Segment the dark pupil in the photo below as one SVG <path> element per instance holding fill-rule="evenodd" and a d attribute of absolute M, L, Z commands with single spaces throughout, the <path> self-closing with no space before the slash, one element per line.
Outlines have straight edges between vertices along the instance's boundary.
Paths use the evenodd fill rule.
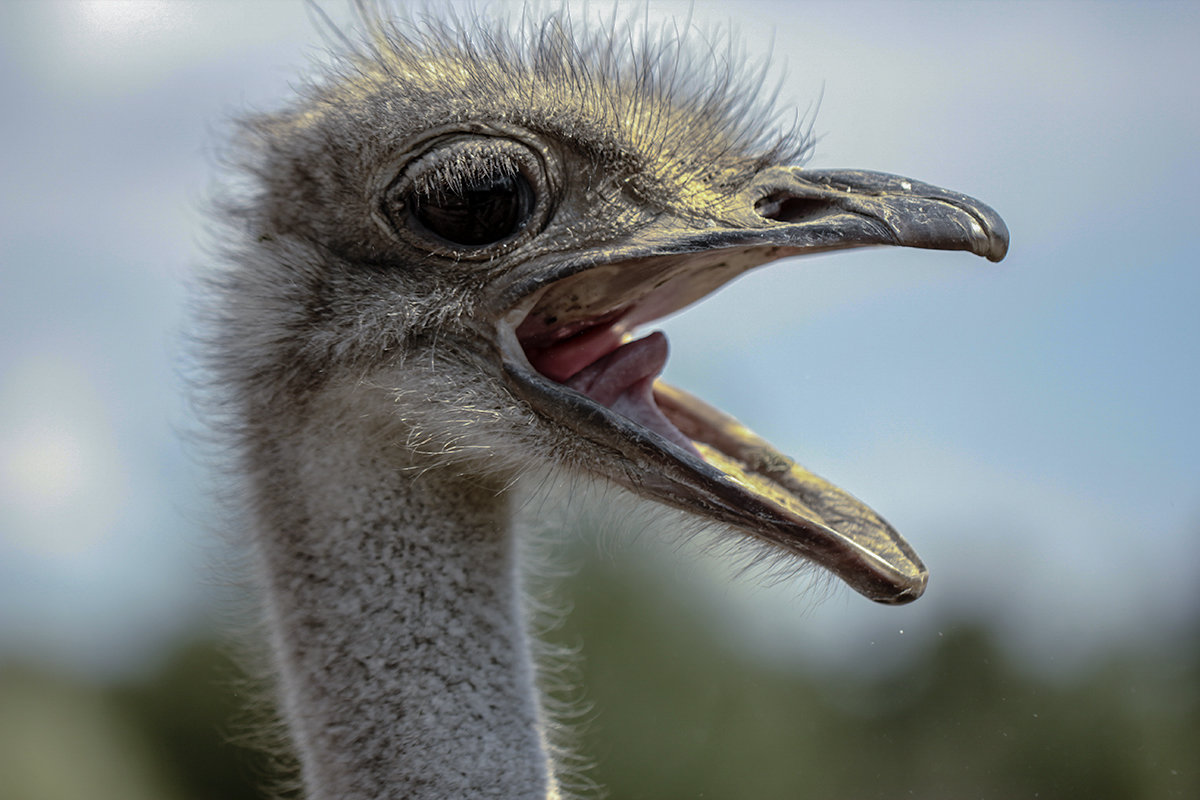
<path fill-rule="evenodd" d="M 411 204 L 412 213 L 416 220 L 429 231 L 454 244 L 472 246 L 488 245 L 508 238 L 519 232 L 529 219 L 533 204 L 533 192 L 527 180 L 519 174 L 484 178 L 464 185 L 461 190 L 431 196 L 418 194 Z"/>

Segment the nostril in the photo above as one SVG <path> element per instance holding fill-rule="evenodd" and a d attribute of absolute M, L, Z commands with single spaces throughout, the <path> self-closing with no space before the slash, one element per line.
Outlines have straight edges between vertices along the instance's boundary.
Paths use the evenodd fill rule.
<path fill-rule="evenodd" d="M 828 204 L 823 200 L 815 198 L 803 198 L 784 192 L 778 192 L 766 196 L 755 203 L 755 211 L 763 217 L 774 221 L 786 223 L 796 223 L 810 220 L 823 215 L 828 211 Z"/>

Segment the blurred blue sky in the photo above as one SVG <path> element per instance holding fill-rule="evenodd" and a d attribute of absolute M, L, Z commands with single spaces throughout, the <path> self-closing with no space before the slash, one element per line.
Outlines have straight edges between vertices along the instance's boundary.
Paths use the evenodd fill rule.
<path fill-rule="evenodd" d="M 859 662 L 933 635 L 954 618 L 986 616 L 1038 667 L 1068 668 L 1110 646 L 1160 646 L 1185 632 L 1200 606 L 1200 279 L 1193 238 L 1200 225 L 1200 7 L 1193 3 L 695 3 L 693 16 L 705 25 L 734 25 L 753 54 L 771 46 L 786 77 L 781 101 L 805 109 L 821 94 L 814 166 L 882 169 L 973 194 L 1002 212 L 1013 234 L 1012 250 L 1001 266 L 956 253 L 873 250 L 781 263 L 744 278 L 716 297 L 664 325 L 675 352 L 666 377 L 738 416 L 802 462 L 866 499 L 910 538 L 933 572 L 927 597 L 904 609 L 874 607 L 843 589 L 814 610 L 796 584 L 752 589 L 702 558 L 689 567 L 706 613 L 770 657 Z M 200 466 L 179 435 L 195 427 L 181 388 L 186 278 L 204 263 L 202 203 L 211 182 L 224 119 L 243 108 L 276 106 L 321 42 L 301 2 L 114 2 L 0 3 L 0 466 L 0 658 L 36 654 L 88 669 L 127 669 L 210 617 L 218 545 Z M 651 17 L 686 14 L 690 3 L 651 2 Z M 346 20 L 344 4 L 327 3 L 332 18 Z"/>

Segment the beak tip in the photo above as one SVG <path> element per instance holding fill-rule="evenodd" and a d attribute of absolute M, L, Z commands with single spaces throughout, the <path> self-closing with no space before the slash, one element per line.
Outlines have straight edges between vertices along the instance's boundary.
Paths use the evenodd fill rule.
<path fill-rule="evenodd" d="M 929 572 L 923 568 L 915 574 L 889 586 L 888 591 L 876 594 L 869 598 L 884 605 L 906 605 L 920 598 L 924 593 L 928 583 Z"/>
<path fill-rule="evenodd" d="M 972 216 L 977 217 L 972 221 L 977 245 L 975 252 L 994 263 L 1002 261 L 1007 254 L 1010 240 L 1009 232 L 1005 223 L 998 213 L 980 202 L 973 210 Z"/>
<path fill-rule="evenodd" d="M 896 606 L 909 604 L 920 598 L 924 592 L 924 584 L 918 587 L 908 588 L 903 590 L 898 594 L 873 599 L 882 604 Z"/>
<path fill-rule="evenodd" d="M 991 262 L 998 263 L 1006 257 L 1009 246 L 1009 233 L 1003 221 L 997 216 L 994 226 L 989 231 L 987 251 L 983 254 Z"/>

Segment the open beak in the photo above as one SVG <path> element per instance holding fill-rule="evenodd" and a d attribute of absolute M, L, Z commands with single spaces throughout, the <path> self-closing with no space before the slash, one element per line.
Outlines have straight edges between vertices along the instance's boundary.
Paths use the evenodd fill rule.
<path fill-rule="evenodd" d="M 620 241 L 579 254 L 567 262 L 526 263 L 506 286 L 506 313 L 497 330 L 504 372 L 511 389 L 550 423 L 568 427 L 578 437 L 601 448 L 606 457 L 586 460 L 589 467 L 640 495 L 714 519 L 827 568 L 860 593 L 876 601 L 897 604 L 917 599 L 926 587 L 928 572 L 909 544 L 874 511 L 843 490 L 802 468 L 733 418 L 656 379 L 666 360 L 666 340 L 660 333 L 634 340 L 633 330 L 695 302 L 752 267 L 783 257 L 872 245 L 888 245 L 968 251 L 999 262 L 1008 250 L 1008 232 L 1001 218 L 987 206 L 967 196 L 905 178 L 875 172 L 777 167 L 766 169 L 713 218 L 700 223 L 665 214 Z"/>

